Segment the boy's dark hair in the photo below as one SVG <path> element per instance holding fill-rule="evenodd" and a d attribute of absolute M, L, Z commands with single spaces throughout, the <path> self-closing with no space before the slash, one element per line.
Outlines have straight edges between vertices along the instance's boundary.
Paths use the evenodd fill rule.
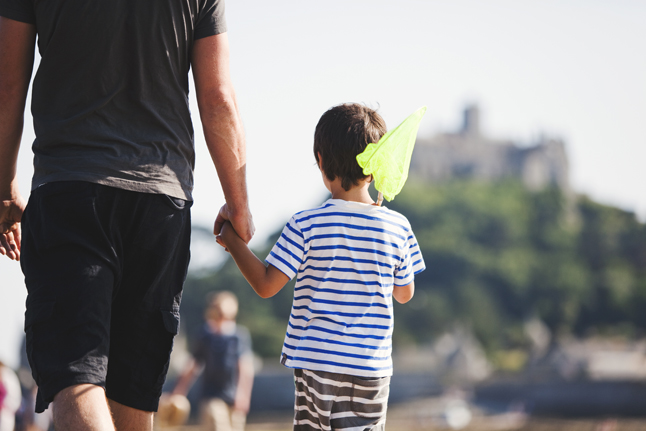
<path fill-rule="evenodd" d="M 319 152 L 322 160 L 321 166 L 323 172 L 331 182 L 340 177 L 342 187 L 347 191 L 357 184 L 359 180 L 366 178 L 356 159 L 357 155 L 363 152 L 369 143 L 377 143 L 387 130 L 385 122 L 377 112 L 363 105 L 353 103 L 335 106 L 323 114 L 316 127 L 314 139 L 314 153 L 317 163 L 319 163 Z"/>

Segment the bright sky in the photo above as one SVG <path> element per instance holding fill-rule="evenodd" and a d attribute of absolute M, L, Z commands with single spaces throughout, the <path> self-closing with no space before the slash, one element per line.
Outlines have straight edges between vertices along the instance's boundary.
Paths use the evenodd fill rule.
<path fill-rule="evenodd" d="M 457 129 L 464 104 L 474 102 L 480 104 L 484 131 L 493 137 L 530 142 L 542 133 L 566 140 L 574 189 L 599 201 L 637 212 L 646 220 L 646 168 L 646 58 L 644 54 L 646 3 L 629 0 L 491 0 L 484 2 L 476 0 L 330 0 L 322 3 L 297 0 L 229 0 L 227 4 L 232 73 L 247 136 L 249 192 L 257 229 L 256 246 L 281 226 L 293 213 L 319 203 L 326 195 L 311 151 L 314 127 L 323 111 L 341 102 L 363 102 L 378 108 L 391 129 L 421 105 L 429 107 L 420 129 L 420 137 Z M 18 263 L 0 258 L 0 291 L 5 303 L 0 334 L 0 360 L 17 365 L 26 293 Z M 194 222 L 210 226 L 223 200 L 217 178 L 204 145 L 196 107 L 193 100 L 197 154 Z M 31 174 L 31 118 L 27 112 L 25 133 L 19 161 L 19 177 L 22 193 L 27 196 Z"/>

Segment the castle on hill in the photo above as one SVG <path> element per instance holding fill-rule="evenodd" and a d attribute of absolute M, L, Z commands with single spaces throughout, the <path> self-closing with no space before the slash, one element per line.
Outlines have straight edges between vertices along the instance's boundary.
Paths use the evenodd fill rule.
<path fill-rule="evenodd" d="M 568 197 L 573 196 L 569 181 L 569 168 L 564 142 L 560 139 L 542 137 L 535 143 L 529 146 L 508 140 L 500 140 L 492 139 L 482 134 L 480 126 L 480 109 L 473 104 L 464 110 L 462 126 L 456 133 L 441 133 L 428 139 L 418 138 L 412 157 L 409 176 L 413 179 L 431 183 L 441 182 L 456 178 L 461 178 L 490 181 L 508 178 L 519 178 L 529 190 L 537 191 L 552 186 L 557 186 Z"/>

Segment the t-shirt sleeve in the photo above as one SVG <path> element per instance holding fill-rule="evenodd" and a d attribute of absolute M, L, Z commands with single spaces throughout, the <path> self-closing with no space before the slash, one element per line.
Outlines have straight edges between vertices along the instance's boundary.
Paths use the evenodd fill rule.
<path fill-rule="evenodd" d="M 194 30 L 194 40 L 223 33 L 227 31 L 225 15 L 225 0 L 205 0 L 202 4 Z"/>
<path fill-rule="evenodd" d="M 395 272 L 395 286 L 405 286 L 414 281 L 414 276 L 419 273 L 425 270 L 426 268 L 417 240 L 414 234 L 411 230 L 402 251 L 403 254 L 401 263 Z"/>
<path fill-rule="evenodd" d="M 0 0 L 0 16 L 25 23 L 34 24 L 36 23 L 35 10 L 34 12 L 33 1 L 19 0 Z"/>
<path fill-rule="evenodd" d="M 266 262 L 274 266 L 289 277 L 291 279 L 295 276 L 299 268 L 303 261 L 305 251 L 304 246 L 304 236 L 293 216 L 283 230 L 280 237 L 266 258 Z"/>

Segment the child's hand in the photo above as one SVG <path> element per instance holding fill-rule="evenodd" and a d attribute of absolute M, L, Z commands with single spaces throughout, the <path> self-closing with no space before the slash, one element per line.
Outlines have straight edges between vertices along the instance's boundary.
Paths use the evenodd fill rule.
<path fill-rule="evenodd" d="M 216 242 L 224 248 L 228 253 L 228 246 L 234 241 L 238 240 L 242 241 L 233 227 L 227 219 L 223 224 L 219 235 L 216 236 Z"/>

